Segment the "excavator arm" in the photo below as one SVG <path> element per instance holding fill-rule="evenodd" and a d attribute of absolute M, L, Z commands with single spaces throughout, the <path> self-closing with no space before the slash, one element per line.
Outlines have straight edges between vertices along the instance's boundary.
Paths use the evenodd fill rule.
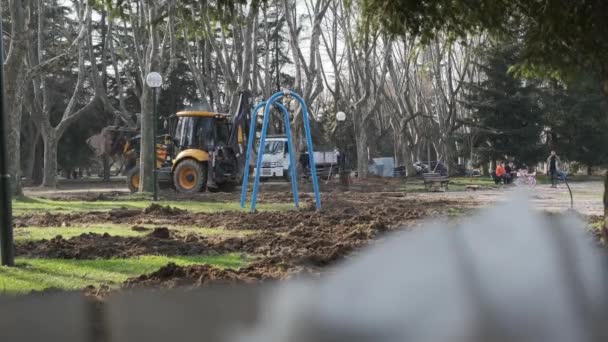
<path fill-rule="evenodd" d="M 250 120 L 251 120 L 252 100 L 251 93 L 248 91 L 242 91 L 240 95 L 236 113 L 233 116 L 230 136 L 229 141 L 229 145 L 233 150 L 236 156 L 239 176 L 242 175 L 242 171 L 244 166 L 246 154 L 246 150 Z"/>

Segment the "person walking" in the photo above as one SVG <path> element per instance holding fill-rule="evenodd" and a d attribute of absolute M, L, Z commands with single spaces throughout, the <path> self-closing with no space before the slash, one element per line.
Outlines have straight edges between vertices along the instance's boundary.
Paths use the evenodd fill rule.
<path fill-rule="evenodd" d="M 504 168 L 505 169 L 504 182 L 506 184 L 511 184 L 513 179 L 513 162 L 507 162 L 509 163 L 505 163 Z"/>
<path fill-rule="evenodd" d="M 548 158 L 546 163 L 547 165 L 547 172 L 549 177 L 550 175 L 552 184 L 552 188 L 556 188 L 557 187 L 559 166 L 561 162 L 560 158 L 556 154 L 555 150 L 551 150 L 551 152 Z"/>

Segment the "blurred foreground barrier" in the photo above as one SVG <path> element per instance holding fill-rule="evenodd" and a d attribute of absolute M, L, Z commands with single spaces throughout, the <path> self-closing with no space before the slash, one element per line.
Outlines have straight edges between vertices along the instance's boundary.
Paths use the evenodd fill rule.
<path fill-rule="evenodd" d="M 534 212 L 525 198 L 520 198 L 497 208 L 485 210 L 481 215 L 453 229 L 441 224 L 428 224 L 426 228 L 411 232 L 404 232 L 371 249 L 317 283 L 289 283 L 262 301 L 264 317 L 254 329 L 244 332 L 239 340 L 243 342 L 356 341 L 433 341 L 553 341 L 608 341 L 608 335 L 605 267 L 601 264 L 606 257 L 593 244 L 585 233 L 584 224 L 572 217 L 559 219 Z"/>
<path fill-rule="evenodd" d="M 107 342 L 128 342 L 141 341 L 146 342 L 209 341 L 229 341 L 234 338 L 235 332 L 251 326 L 258 315 L 258 300 L 263 289 L 256 287 L 235 287 L 225 288 L 213 288 L 194 290 L 152 290 L 128 291 L 110 296 L 105 302 L 99 303 L 89 300 L 77 293 L 66 293 L 38 294 L 29 296 L 0 298 L 0 341 L 5 342 Z"/>
<path fill-rule="evenodd" d="M 122 342 L 127 341 L 224 341 L 228 342 L 373 341 L 464 341 L 607 341 L 608 335 L 605 269 L 601 263 L 606 259 L 585 235 L 583 224 L 573 218 L 548 217 L 531 211 L 526 201 L 518 200 L 490 210 L 456 228 L 446 228 L 444 224 L 428 224 L 426 228 L 397 234 L 371 248 L 316 282 L 297 281 L 281 284 L 279 288 L 235 287 L 188 290 L 123 292 L 111 296 L 102 304 L 91 302 L 76 294 L 51 294 L 0 298 L 0 341 Z"/>
<path fill-rule="evenodd" d="M 42 296 L 38 295 L 23 297 L 0 297 L 0 341 L 38 341 L 53 342 L 76 341 L 91 341 L 93 329 L 88 319 L 90 307 L 80 294 L 58 294 L 56 295 Z"/>

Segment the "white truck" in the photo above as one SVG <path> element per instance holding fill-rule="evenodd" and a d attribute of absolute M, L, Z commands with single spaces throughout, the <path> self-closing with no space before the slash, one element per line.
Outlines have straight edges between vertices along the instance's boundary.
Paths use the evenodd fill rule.
<path fill-rule="evenodd" d="M 261 178 L 269 179 L 272 178 L 282 178 L 289 179 L 290 175 L 290 164 L 288 146 L 286 137 L 281 136 L 279 137 L 267 137 L 265 143 L 264 154 L 262 159 Z M 322 152 L 314 151 L 315 163 L 319 177 L 325 178 L 338 173 L 338 155 L 337 151 Z M 305 152 L 300 155 L 295 157 L 296 163 L 300 162 L 304 166 L 305 174 L 308 175 L 310 171 L 308 167 L 308 153 Z"/>
<path fill-rule="evenodd" d="M 281 137 L 267 137 L 265 142 L 264 153 L 262 160 L 261 176 L 262 178 L 289 177 L 288 172 L 290 164 L 287 141 L 287 138 Z"/>

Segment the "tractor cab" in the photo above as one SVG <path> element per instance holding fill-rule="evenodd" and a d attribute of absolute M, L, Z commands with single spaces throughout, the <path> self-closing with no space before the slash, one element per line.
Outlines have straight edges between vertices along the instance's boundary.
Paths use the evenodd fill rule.
<path fill-rule="evenodd" d="M 172 170 L 174 187 L 180 192 L 187 193 L 200 191 L 206 188 L 215 189 L 224 187 L 237 181 L 238 171 L 237 153 L 231 143 L 232 125 L 229 115 L 202 111 L 184 111 L 176 113 L 177 121 L 173 138 L 178 153 L 174 160 Z"/>
<path fill-rule="evenodd" d="M 204 151 L 213 151 L 216 147 L 227 146 L 230 133 L 230 126 L 229 115 L 198 111 L 182 111 L 177 114 L 177 124 L 175 129 L 174 140 L 176 146 L 181 150 L 192 149 L 196 149 Z"/>

